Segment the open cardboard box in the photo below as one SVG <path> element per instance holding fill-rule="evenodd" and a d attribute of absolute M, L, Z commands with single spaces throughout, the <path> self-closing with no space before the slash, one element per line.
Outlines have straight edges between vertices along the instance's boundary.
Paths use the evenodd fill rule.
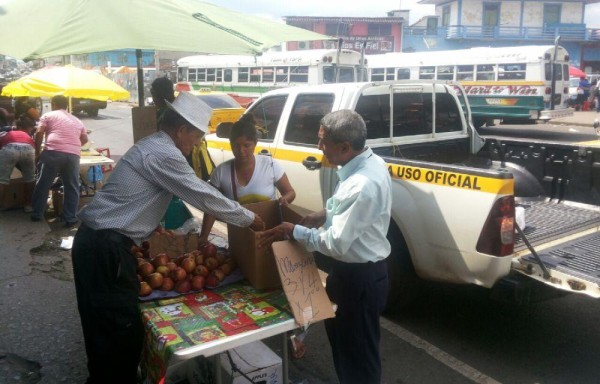
<path fill-rule="evenodd" d="M 273 288 L 281 286 L 281 282 L 273 254 L 270 247 L 258 248 L 258 240 L 256 232 L 248 228 L 242 228 L 232 225 L 228 225 L 228 236 L 229 248 L 244 276 L 252 285 L 255 289 L 260 289 Z M 244 205 L 244 207 L 259 215 L 264 221 L 267 229 L 273 228 L 283 221 L 297 223 L 301 220 L 302 216 L 289 207 L 280 207 L 278 201 L 267 201 L 263 202 Z"/>

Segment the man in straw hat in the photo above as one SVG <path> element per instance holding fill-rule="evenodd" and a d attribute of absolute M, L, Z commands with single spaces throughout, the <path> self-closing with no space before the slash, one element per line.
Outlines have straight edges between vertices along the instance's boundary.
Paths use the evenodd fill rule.
<path fill-rule="evenodd" d="M 264 228 L 263 219 L 226 197 L 195 175 L 185 158 L 191 151 L 194 144 L 205 134 L 212 109 L 198 98 L 183 92 L 168 106 L 157 132 L 139 141 L 121 159 L 105 186 L 97 193 L 92 201 L 79 212 L 81 223 L 73 242 L 72 257 L 77 298 L 87 353 L 89 377 L 86 383 L 135 383 L 144 332 L 138 305 L 139 282 L 136 274 L 137 262 L 131 251 L 132 244 L 142 244 L 158 227 L 174 194 L 199 209 L 214 215 L 226 222 L 243 227 L 258 229 Z"/>

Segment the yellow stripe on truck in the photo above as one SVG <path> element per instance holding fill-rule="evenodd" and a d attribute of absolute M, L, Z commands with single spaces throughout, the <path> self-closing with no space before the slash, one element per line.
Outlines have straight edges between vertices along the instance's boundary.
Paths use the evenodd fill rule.
<path fill-rule="evenodd" d="M 502 195 L 514 193 L 514 179 L 501 179 L 476 175 L 471 175 L 409 166 L 393 164 L 388 164 L 388 169 L 390 174 L 393 179 L 398 179 L 445 186 L 484 192 Z"/>
<path fill-rule="evenodd" d="M 472 190 L 501 195 L 514 194 L 514 179 L 510 178 L 502 178 L 502 179 L 477 175 L 471 175 L 424 168 L 393 164 L 387 164 L 389 173 L 393 179 L 398 179 L 445 186 L 456 188 Z M 309 156 L 315 157 L 318 161 L 322 161 L 322 167 L 333 167 L 322 154 L 309 153 L 300 151 L 278 148 L 276 151 L 276 159 L 300 163 Z M 209 141 L 208 146 L 213 148 L 231 151 L 230 143 L 226 142 L 215 142 Z M 257 146 L 256 151 L 257 155 L 263 149 L 269 150 L 269 147 Z"/>

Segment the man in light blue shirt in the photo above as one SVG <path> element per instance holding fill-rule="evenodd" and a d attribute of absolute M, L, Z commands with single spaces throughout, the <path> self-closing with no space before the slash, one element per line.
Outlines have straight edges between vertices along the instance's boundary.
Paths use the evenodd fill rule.
<path fill-rule="evenodd" d="M 290 237 L 298 241 L 310 251 L 316 251 L 335 259 L 334 264 L 328 276 L 326 289 L 330 299 L 337 304 L 336 318 L 325 320 L 326 330 L 330 341 L 336 372 L 341 383 L 381 383 L 381 366 L 379 350 L 380 330 L 379 318 L 386 302 L 388 289 L 387 269 L 385 260 L 390 253 L 391 247 L 386 237 L 391 217 L 391 180 L 383 160 L 365 145 L 367 133 L 364 121 L 359 114 L 350 110 L 340 110 L 327 115 L 320 121 L 319 146 L 330 163 L 339 166 L 338 173 L 340 181 L 333 196 L 329 198 L 323 211 L 306 216 L 299 224 L 284 223 L 261 234 L 261 245 L 265 246 L 275 240 Z"/>

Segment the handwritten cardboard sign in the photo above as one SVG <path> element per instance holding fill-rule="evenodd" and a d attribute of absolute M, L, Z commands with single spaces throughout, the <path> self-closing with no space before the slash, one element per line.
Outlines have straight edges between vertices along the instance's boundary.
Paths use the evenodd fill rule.
<path fill-rule="evenodd" d="M 330 302 L 318 272 L 313 254 L 307 251 L 298 242 L 286 240 L 272 243 L 272 247 L 283 288 L 297 323 L 302 326 L 335 316 Z"/>

